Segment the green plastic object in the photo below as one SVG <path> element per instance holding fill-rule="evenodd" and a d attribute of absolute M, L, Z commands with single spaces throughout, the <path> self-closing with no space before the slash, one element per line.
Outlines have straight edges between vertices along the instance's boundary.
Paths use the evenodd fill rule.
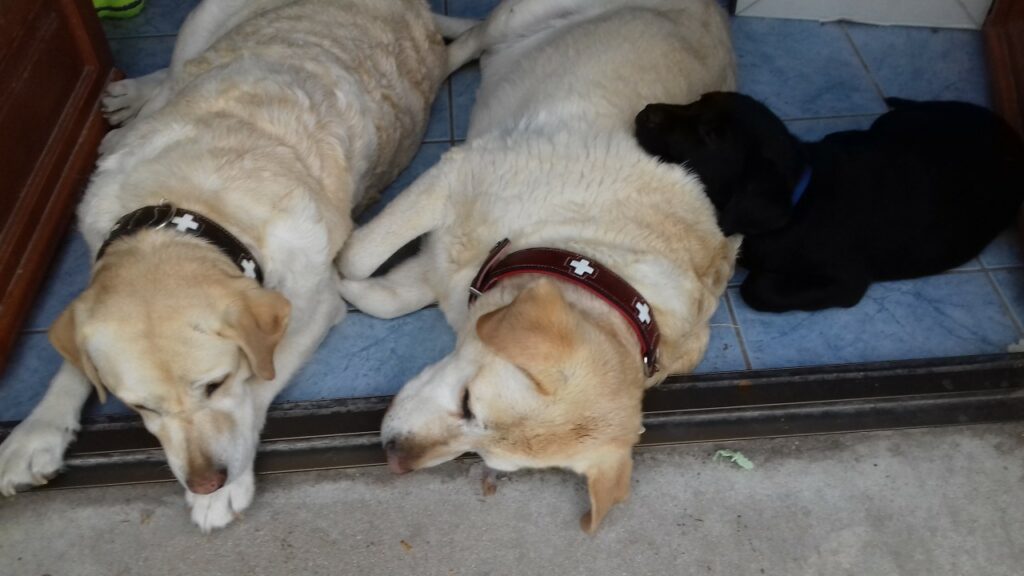
<path fill-rule="evenodd" d="M 93 4 L 100 19 L 124 19 L 131 18 L 139 14 L 142 10 L 144 6 L 144 0 L 93 0 Z"/>
<path fill-rule="evenodd" d="M 754 468 L 753 462 L 740 452 L 731 450 L 719 450 L 714 453 L 713 461 L 728 460 L 737 465 L 745 470 L 750 470 Z"/>

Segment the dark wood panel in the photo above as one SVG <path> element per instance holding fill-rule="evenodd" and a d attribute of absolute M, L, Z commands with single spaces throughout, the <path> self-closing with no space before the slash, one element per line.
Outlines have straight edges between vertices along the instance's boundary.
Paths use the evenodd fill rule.
<path fill-rule="evenodd" d="M 114 74 L 110 52 L 91 3 L 86 0 L 46 0 L 35 3 L 5 0 L 0 5 L 0 101 L 0 171 L 4 176 L 0 197 L 0 275 L 0 371 L 6 364 L 7 357 L 69 222 L 78 196 L 95 162 L 96 150 L 106 128 L 99 110 L 101 91 Z M 22 5 L 39 6 L 33 10 Z"/>
<path fill-rule="evenodd" d="M 36 187 L 30 180 L 42 176 L 36 168 L 37 164 L 45 160 L 45 152 L 52 138 L 60 132 L 59 127 L 66 113 L 74 113 L 75 91 L 88 87 L 90 70 L 86 69 L 78 56 L 66 21 L 62 19 L 57 5 L 48 2 L 47 10 L 38 12 L 18 46 L 0 69 L 0 78 L 16 79 L 0 84 L 0 124 L 6 133 L 18 136 L 0 139 L 0 166 L 7 186 L 14 190 L 30 190 Z M 6 227 L 8 219 L 15 213 L 33 212 L 30 206 L 18 207 L 16 203 L 37 202 L 39 194 L 0 194 L 0 227 Z"/>
<path fill-rule="evenodd" d="M 1024 135 L 1024 0 L 995 0 L 983 28 L 992 92 L 993 105 L 1020 133 Z"/>

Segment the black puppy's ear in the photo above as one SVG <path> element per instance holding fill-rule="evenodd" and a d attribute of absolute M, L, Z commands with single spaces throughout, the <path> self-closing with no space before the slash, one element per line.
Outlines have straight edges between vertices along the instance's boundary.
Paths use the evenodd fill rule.
<path fill-rule="evenodd" d="M 719 211 L 719 224 L 726 236 L 733 234 L 756 235 L 780 229 L 788 223 L 792 215 L 791 194 L 787 180 L 774 164 L 764 157 L 760 157 L 752 162 L 743 178 L 743 182 L 725 207 Z"/>

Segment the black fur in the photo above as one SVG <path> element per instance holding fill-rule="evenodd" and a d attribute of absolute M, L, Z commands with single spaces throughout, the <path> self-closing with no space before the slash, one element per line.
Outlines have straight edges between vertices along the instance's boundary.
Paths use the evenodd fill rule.
<path fill-rule="evenodd" d="M 719 224 L 725 234 L 745 234 L 739 263 L 749 270 L 740 292 L 750 306 L 761 311 L 812 310 L 858 304 L 872 281 L 911 278 L 938 273 L 969 261 L 1012 221 L 1024 197 L 1024 143 L 1000 117 L 983 108 L 960 102 L 916 102 L 892 98 L 886 100 L 892 109 L 876 120 L 868 130 L 833 133 L 816 143 L 804 143 L 792 136 L 779 118 L 754 98 L 734 93 L 710 93 L 690 105 L 651 104 L 636 116 L 636 136 L 644 149 L 668 162 L 682 163 L 699 176 L 718 212 Z M 796 206 L 791 205 L 791 195 L 807 165 L 813 170 L 810 184 Z"/>

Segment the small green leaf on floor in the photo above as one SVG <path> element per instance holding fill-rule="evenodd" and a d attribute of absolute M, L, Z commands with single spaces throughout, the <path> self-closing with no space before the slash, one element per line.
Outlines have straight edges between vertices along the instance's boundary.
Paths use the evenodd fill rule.
<path fill-rule="evenodd" d="M 713 459 L 714 461 L 727 460 L 746 470 L 750 470 L 754 468 L 753 462 L 740 452 L 732 450 L 717 450 L 714 455 Z"/>

